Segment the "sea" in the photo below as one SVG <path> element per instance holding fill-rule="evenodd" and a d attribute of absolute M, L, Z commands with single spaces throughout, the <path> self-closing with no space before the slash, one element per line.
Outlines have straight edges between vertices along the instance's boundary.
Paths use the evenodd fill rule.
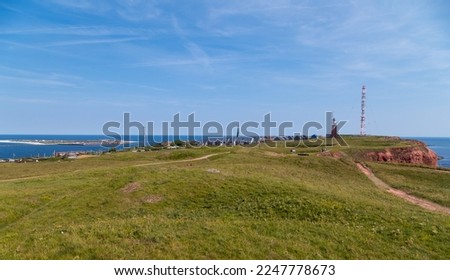
<path fill-rule="evenodd" d="M 411 139 L 418 140 L 423 142 L 441 158 L 438 163 L 440 167 L 450 168 L 450 138 L 448 137 L 403 137 L 406 139 Z"/>
<path fill-rule="evenodd" d="M 50 157 L 57 153 L 66 152 L 100 152 L 107 151 L 112 148 L 102 145 L 102 141 L 112 141 L 115 139 L 104 135 L 0 135 L 0 158 L 5 160 L 10 159 Z M 441 157 L 439 161 L 439 166 L 442 167 L 450 168 L 450 137 L 403 137 L 406 139 L 415 139 L 423 142 Z M 137 146 L 143 141 L 142 137 L 136 136 L 130 136 L 122 140 L 126 140 L 130 147 Z M 169 140 L 172 141 L 174 137 L 165 138 L 161 136 L 151 136 L 150 139 L 145 139 L 145 142 L 150 144 Z M 202 136 L 196 136 L 194 140 L 202 141 Z M 116 148 L 120 150 L 124 148 L 123 143 Z M 90 143 L 87 145 L 82 145 L 82 143 Z"/>
<path fill-rule="evenodd" d="M 35 157 L 48 157 L 52 156 L 56 153 L 63 152 L 99 152 L 107 150 L 107 148 L 100 145 L 92 145 L 88 146 L 69 144 L 85 141 L 96 141 L 100 142 L 108 137 L 96 135 L 0 135 L 0 159 L 15 159 Z M 67 146 L 63 144 L 67 142 Z"/>
<path fill-rule="evenodd" d="M 0 135 L 0 160 L 18 159 L 25 158 L 39 158 L 50 157 L 58 153 L 66 153 L 79 152 L 94 153 L 107 151 L 114 147 L 118 150 L 124 149 L 124 147 L 134 147 L 142 145 L 151 145 L 167 141 L 173 141 L 175 137 L 149 136 L 145 138 L 142 136 L 126 136 L 119 139 L 102 135 Z M 202 141 L 202 137 L 195 136 L 194 138 L 180 135 L 179 140 L 191 140 Z M 114 141 L 122 139 L 123 143 L 119 145 L 104 145 L 105 141 Z"/>

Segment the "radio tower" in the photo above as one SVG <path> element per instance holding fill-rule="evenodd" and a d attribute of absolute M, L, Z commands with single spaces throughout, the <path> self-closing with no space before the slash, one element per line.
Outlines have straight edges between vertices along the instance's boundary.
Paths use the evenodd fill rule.
<path fill-rule="evenodd" d="M 362 86 L 361 101 L 361 121 L 360 134 L 361 136 L 365 136 L 366 134 L 366 125 L 365 123 L 366 119 L 365 115 L 366 105 L 365 106 L 366 100 L 366 90 L 365 85 Z"/>

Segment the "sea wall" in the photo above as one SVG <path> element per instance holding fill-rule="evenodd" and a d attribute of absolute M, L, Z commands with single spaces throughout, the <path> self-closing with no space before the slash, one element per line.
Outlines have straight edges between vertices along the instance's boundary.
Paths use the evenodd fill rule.
<path fill-rule="evenodd" d="M 378 151 L 370 152 L 366 153 L 365 158 L 368 160 L 381 162 L 404 163 L 430 166 L 437 167 L 439 158 L 436 153 L 427 147 L 423 142 L 417 141 L 411 141 L 412 145 L 408 147 L 401 147 L 387 148 L 383 151 Z"/>

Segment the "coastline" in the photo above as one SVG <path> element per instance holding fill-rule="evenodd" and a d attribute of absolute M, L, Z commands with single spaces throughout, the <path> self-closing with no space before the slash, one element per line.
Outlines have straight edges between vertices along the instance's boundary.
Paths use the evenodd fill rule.
<path fill-rule="evenodd" d="M 402 137 L 402 139 L 418 141 L 424 143 L 425 146 L 436 154 L 438 158 L 438 168 L 450 168 L 450 137 Z"/>
<path fill-rule="evenodd" d="M 127 141 L 121 140 L 123 141 L 113 140 L 83 140 L 79 141 L 65 140 L 47 140 L 43 139 L 41 140 L 0 140 L 0 143 L 20 144 L 27 145 L 57 145 L 80 146 L 90 146 L 101 145 L 105 146 L 114 145 L 122 145 L 134 143 L 137 141 Z"/>
<path fill-rule="evenodd" d="M 107 151 L 114 147 L 120 148 L 127 144 L 133 144 L 137 138 L 132 138 L 138 136 L 131 136 L 131 139 L 121 140 L 108 139 L 103 135 L 0 135 L 0 159 L 5 160 L 11 159 L 32 158 L 47 158 L 58 153 L 95 153 Z M 407 140 L 422 142 L 423 146 L 432 151 L 437 157 L 437 167 L 442 168 L 450 168 L 450 138 L 440 137 L 398 137 Z M 157 138 L 160 136 L 154 136 Z"/>

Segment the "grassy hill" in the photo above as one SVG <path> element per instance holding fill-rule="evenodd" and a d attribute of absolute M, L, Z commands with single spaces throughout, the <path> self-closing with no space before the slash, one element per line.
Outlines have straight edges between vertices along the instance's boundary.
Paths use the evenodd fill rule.
<path fill-rule="evenodd" d="M 263 146 L 251 148 L 206 148 L 136 153 L 123 152 L 72 161 L 8 164 L 0 164 L 0 259 L 450 259 L 450 216 L 431 212 L 409 203 L 378 188 L 356 168 L 354 161 L 361 160 L 361 152 L 391 146 L 411 145 L 408 141 L 379 137 L 347 137 L 348 147 L 330 149 L 338 156 L 318 156 L 318 148 L 296 147 L 297 154 L 290 154 L 290 148 L 271 148 Z M 450 173 L 429 168 L 369 163 L 375 174 L 391 185 L 448 206 L 450 202 Z M 188 160 L 208 156 L 213 156 L 195 161 Z M 297 156 L 306 152 L 311 156 Z"/>

